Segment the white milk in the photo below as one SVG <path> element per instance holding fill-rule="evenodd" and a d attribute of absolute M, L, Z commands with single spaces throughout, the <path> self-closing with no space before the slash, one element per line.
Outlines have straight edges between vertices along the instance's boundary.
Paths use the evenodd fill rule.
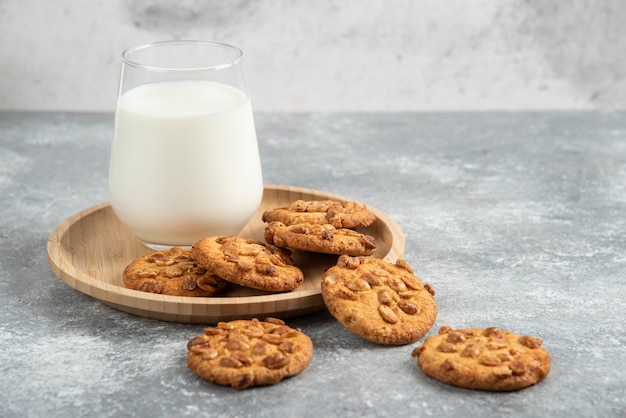
<path fill-rule="evenodd" d="M 242 91 L 219 83 L 202 81 L 172 81 L 145 85 L 129 90 L 120 97 L 117 108 L 114 139 L 111 154 L 109 185 L 110 201 L 116 215 L 138 238 L 147 243 L 167 245 L 189 245 L 206 236 L 238 234 L 259 207 L 263 191 L 262 173 L 252 110 L 249 98 Z"/>

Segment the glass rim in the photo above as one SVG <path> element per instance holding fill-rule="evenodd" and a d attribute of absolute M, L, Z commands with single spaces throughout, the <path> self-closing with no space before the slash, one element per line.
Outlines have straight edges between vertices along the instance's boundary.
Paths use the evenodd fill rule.
<path fill-rule="evenodd" d="M 141 44 L 129 47 L 122 52 L 122 62 L 133 67 L 152 71 L 173 72 L 184 72 L 205 71 L 226 69 L 235 65 L 242 60 L 243 53 L 241 49 L 230 44 L 211 41 L 193 40 L 169 40 L 167 41 L 159 41 Z M 143 64 L 130 58 L 133 53 L 150 48 L 157 47 L 167 45 L 200 45 L 218 47 L 235 51 L 236 55 L 232 60 L 221 64 L 193 67 L 181 67 L 159 66 Z"/>

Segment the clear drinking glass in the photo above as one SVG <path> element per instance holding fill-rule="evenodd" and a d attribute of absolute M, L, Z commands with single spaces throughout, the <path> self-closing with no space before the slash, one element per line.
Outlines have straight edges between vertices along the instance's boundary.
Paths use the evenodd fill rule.
<path fill-rule="evenodd" d="M 172 246 L 190 246 L 200 238 L 217 235 L 235 235 L 243 228 L 259 207 L 263 192 L 262 172 L 252 108 L 242 70 L 242 51 L 236 47 L 220 43 L 200 41 L 166 41 L 132 47 L 123 52 L 121 73 L 110 162 L 109 181 L 110 203 L 117 217 L 140 240 L 152 249 L 168 248 Z"/>

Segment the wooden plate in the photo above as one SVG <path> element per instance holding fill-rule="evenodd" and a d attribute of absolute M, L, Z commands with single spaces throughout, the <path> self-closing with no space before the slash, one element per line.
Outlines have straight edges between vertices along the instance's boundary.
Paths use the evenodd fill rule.
<path fill-rule="evenodd" d="M 122 311 L 154 319 L 184 323 L 214 324 L 218 321 L 256 317 L 274 316 L 284 318 L 314 312 L 325 308 L 320 289 L 321 277 L 325 270 L 336 263 L 337 256 L 294 251 L 292 255 L 295 263 L 303 270 L 305 277 L 303 284 L 296 290 L 285 293 L 272 293 L 236 286 L 217 297 L 201 298 L 169 296 L 136 291 L 125 287 L 122 277 L 123 270 L 133 260 L 151 252 L 120 223 L 108 203 L 104 202 L 80 212 L 69 218 L 56 227 L 50 236 L 47 245 L 49 263 L 54 273 L 69 286 L 96 299 L 109 306 Z M 353 200 L 342 196 L 314 190 L 288 186 L 266 185 L 261 205 L 256 214 L 239 235 L 264 242 L 264 222 L 260 219 L 263 211 L 286 205 L 295 200 Z M 368 205 L 377 218 L 373 225 L 359 230 L 375 237 L 378 248 L 374 256 L 394 262 L 404 254 L 404 239 L 402 231 L 392 219 L 382 212 Z"/>

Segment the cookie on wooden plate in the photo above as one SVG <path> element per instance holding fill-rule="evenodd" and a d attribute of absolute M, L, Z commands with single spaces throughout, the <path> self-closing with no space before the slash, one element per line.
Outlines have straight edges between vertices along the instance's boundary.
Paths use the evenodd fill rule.
<path fill-rule="evenodd" d="M 338 229 L 329 224 L 322 225 L 306 223 L 287 225 L 277 220 L 266 225 L 264 234 L 266 242 L 272 245 L 311 252 L 340 255 L 361 256 L 371 255 L 377 250 L 374 237 L 360 233 L 351 229 L 342 228 Z"/>
<path fill-rule="evenodd" d="M 426 375 L 448 384 L 465 388 L 488 391 L 512 391 L 522 389 L 542 381 L 550 372 L 551 358 L 548 352 L 543 348 L 541 339 L 525 335 L 521 336 L 507 331 L 502 331 L 495 327 L 454 329 L 445 326 L 440 328 L 438 335 L 429 337 L 419 346 L 413 350 L 412 355 L 418 359 L 418 366 Z"/>
<path fill-rule="evenodd" d="M 321 290 L 324 302 L 331 314 L 348 330 L 365 339 L 379 344 L 396 345 L 408 344 L 417 340 L 427 333 L 434 323 L 437 315 L 437 307 L 433 296 L 435 292 L 429 284 L 425 284 L 413 274 L 411 267 L 402 259 L 393 264 L 380 259 L 364 257 L 353 257 L 341 255 L 336 265 L 327 270 L 322 277 Z"/>
<path fill-rule="evenodd" d="M 157 251 L 137 259 L 130 263 L 123 272 L 123 281 L 128 288 L 135 290 L 165 295 L 198 297 L 211 296 L 226 287 L 227 282 L 213 275 L 197 262 L 190 250 L 174 247 L 167 250 Z"/>
<path fill-rule="evenodd" d="M 262 219 L 266 223 L 277 221 L 290 225 L 305 223 L 316 224 L 330 224 L 336 228 L 351 228 L 366 227 L 372 224 L 376 220 L 376 216 L 367 209 L 366 205 L 361 203 L 352 201 L 344 202 L 333 200 L 306 201 L 302 200 L 297 200 L 285 207 L 276 208 L 272 210 L 263 212 Z"/>
<path fill-rule="evenodd" d="M 306 368 L 312 359 L 313 347 L 311 339 L 299 329 L 290 328 L 281 319 L 268 318 L 262 322 L 257 319 L 219 322 L 216 327 L 205 328 L 204 333 L 190 340 L 187 345 L 188 350 L 187 365 L 196 374 L 207 381 L 241 390 L 254 386 L 269 385 L 275 384 L 286 378 L 299 374 Z"/>
<path fill-rule="evenodd" d="M 296 288 L 303 282 L 304 278 L 302 270 L 293 264 L 289 250 L 267 245 L 255 240 L 233 236 L 205 237 L 192 246 L 193 254 L 200 264 L 212 273 L 228 281 L 239 285 L 262 290 L 279 292 L 292 290 Z"/>

